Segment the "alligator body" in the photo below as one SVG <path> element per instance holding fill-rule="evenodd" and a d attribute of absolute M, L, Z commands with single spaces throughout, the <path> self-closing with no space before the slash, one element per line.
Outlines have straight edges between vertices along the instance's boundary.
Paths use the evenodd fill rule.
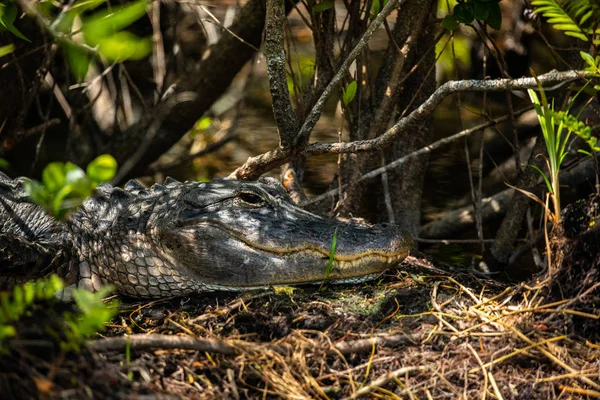
<path fill-rule="evenodd" d="M 23 187 L 24 178 L 11 180 L 0 172 L 0 279 L 5 282 L 22 280 L 55 271 L 75 285 L 94 290 L 105 284 L 113 284 L 119 293 L 134 297 L 153 298 L 183 295 L 199 291 L 240 290 L 277 285 L 300 284 L 327 281 L 348 283 L 366 280 L 397 264 L 406 257 L 412 244 L 410 239 L 389 225 L 369 225 L 325 219 L 305 211 L 293 204 L 282 186 L 275 179 L 265 179 L 255 182 L 221 179 L 208 183 L 167 180 L 164 185 L 155 185 L 148 189 L 131 180 L 123 189 L 103 185 L 65 222 L 56 221 L 28 199 Z M 328 266 L 334 233 L 337 237 L 333 263 Z"/>

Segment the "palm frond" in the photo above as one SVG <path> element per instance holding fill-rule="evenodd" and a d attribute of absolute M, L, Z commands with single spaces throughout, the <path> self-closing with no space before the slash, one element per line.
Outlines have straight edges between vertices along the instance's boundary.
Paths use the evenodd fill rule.
<path fill-rule="evenodd" d="M 593 0 L 533 0 L 531 4 L 535 7 L 534 12 L 545 17 L 554 29 L 562 31 L 567 35 L 588 42 L 593 40 L 595 44 L 594 35 L 600 33 L 597 27 L 600 20 L 600 4 Z"/>

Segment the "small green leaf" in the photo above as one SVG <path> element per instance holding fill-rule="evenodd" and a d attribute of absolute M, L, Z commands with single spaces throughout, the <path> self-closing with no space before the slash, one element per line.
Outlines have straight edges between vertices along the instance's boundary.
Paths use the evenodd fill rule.
<path fill-rule="evenodd" d="M 5 45 L 0 47 L 0 57 L 3 57 L 14 52 L 15 48 L 14 44 L 10 43 L 12 44 Z"/>
<path fill-rule="evenodd" d="M 591 67 L 595 69 L 596 67 L 596 63 L 594 57 L 588 53 L 583 51 L 580 51 L 580 55 L 583 60 Z"/>
<path fill-rule="evenodd" d="M 472 7 L 472 3 L 460 3 L 455 6 L 453 13 L 455 17 L 457 21 L 461 23 L 468 24 L 472 23 L 474 19 L 474 13 Z"/>
<path fill-rule="evenodd" d="M 536 170 L 541 175 L 545 182 L 549 191 L 549 193 L 553 193 L 552 185 L 551 184 L 548 178 L 542 170 L 538 167 L 537 166 L 528 164 L 527 166 L 528 166 Z"/>
<path fill-rule="evenodd" d="M 62 188 L 65 184 L 66 180 L 66 176 L 64 163 L 60 162 L 52 162 L 45 167 L 42 173 L 42 181 L 47 190 L 51 193 L 55 193 Z"/>
<path fill-rule="evenodd" d="M 380 11 L 381 7 L 380 2 L 379 0 L 372 0 L 371 9 L 371 15 L 373 18 L 377 16 L 377 15 Z"/>
<path fill-rule="evenodd" d="M 569 31 L 564 29 L 568 29 L 570 26 L 565 25 L 561 24 L 557 24 L 552 27 L 558 30 L 565 30 L 565 31 L 565 35 L 574 37 L 579 39 L 585 42 L 589 41 L 588 37 L 582 33 L 578 32 Z"/>
<path fill-rule="evenodd" d="M 23 285 L 24 299 L 24 303 L 28 305 L 32 303 L 34 301 L 35 295 L 35 289 L 34 285 L 30 282 L 27 282 L 27 283 Z"/>
<path fill-rule="evenodd" d="M 0 340 L 3 340 L 10 337 L 14 337 L 16 335 L 16 331 L 14 327 L 10 325 L 0 325 Z"/>
<path fill-rule="evenodd" d="M 209 128 L 212 124 L 212 118 L 210 117 L 202 117 L 196 124 L 196 129 L 200 131 L 203 131 Z"/>
<path fill-rule="evenodd" d="M 502 14 L 499 3 L 489 3 L 489 15 L 486 20 L 486 21 L 490 27 L 496 30 L 500 30 L 502 22 Z"/>
<path fill-rule="evenodd" d="M 75 186 L 71 184 L 67 184 L 60 189 L 54 196 L 52 202 L 52 211 L 55 216 L 60 216 L 62 209 L 63 200 L 69 196 L 74 190 Z"/>
<path fill-rule="evenodd" d="M 28 38 L 23 35 L 13 24 L 16 18 L 18 10 L 16 4 L 13 2 L 9 2 L 6 4 L 0 3 L 0 24 L 9 31 L 19 38 L 28 42 L 32 42 Z"/>
<path fill-rule="evenodd" d="M 0 158 L 0 169 L 8 169 L 9 165 L 8 161 L 2 158 Z"/>
<path fill-rule="evenodd" d="M 146 15 L 146 8 L 147 4 L 145 0 L 141 0 L 123 6 L 97 12 L 91 17 L 83 21 L 83 31 L 86 42 L 93 46 L 99 44 L 100 40 L 128 27 L 134 22 Z"/>
<path fill-rule="evenodd" d="M 334 260 L 336 250 L 337 240 L 337 228 L 334 232 L 333 236 L 332 241 L 328 262 L 326 266 L 325 277 L 325 281 L 333 271 L 334 265 L 335 265 Z"/>
<path fill-rule="evenodd" d="M 481 2 L 476 2 L 474 3 L 473 8 L 475 19 L 483 21 L 485 21 L 488 17 L 489 16 L 491 3 Z"/>
<path fill-rule="evenodd" d="M 109 61 L 140 60 L 146 57 L 152 50 L 152 38 L 140 38 L 136 35 L 130 32 L 122 31 L 100 39 L 98 39 L 97 43 L 99 47 L 99 51 L 102 56 Z"/>
<path fill-rule="evenodd" d="M 66 179 L 65 180 L 66 184 L 72 184 L 77 183 L 86 178 L 86 173 L 78 166 L 68 161 L 65 165 L 65 175 Z"/>
<path fill-rule="evenodd" d="M 91 162 L 87 167 L 87 175 L 90 180 L 95 183 L 100 183 L 109 181 L 115 176 L 117 169 L 117 163 L 115 159 L 111 155 L 107 154 L 103 154 L 98 157 Z"/>
<path fill-rule="evenodd" d="M 313 7 L 313 11 L 316 13 L 320 13 L 330 9 L 334 7 L 334 1 L 332 0 L 323 0 L 318 4 Z"/>
<path fill-rule="evenodd" d="M 442 26 L 446 29 L 450 31 L 452 31 L 456 30 L 459 26 L 459 24 L 454 15 L 446 15 L 443 20 L 442 22 Z"/>
<path fill-rule="evenodd" d="M 370 18 L 371 20 L 375 19 L 380 12 L 383 5 L 384 8 L 385 6 L 389 0 L 382 0 L 384 1 L 377 0 L 373 0 L 372 3 L 370 13 Z"/>
<path fill-rule="evenodd" d="M 356 94 L 357 88 L 357 83 L 356 81 L 352 81 L 347 85 L 345 89 L 343 89 L 343 94 L 342 98 L 344 106 L 348 106 L 348 105 L 354 98 Z"/>
<path fill-rule="evenodd" d="M 63 53 L 66 60 L 70 68 L 72 74 L 76 80 L 80 82 L 84 80 L 87 74 L 90 62 L 91 62 L 91 57 L 86 53 L 75 46 L 69 43 L 64 43 L 62 46 Z"/>

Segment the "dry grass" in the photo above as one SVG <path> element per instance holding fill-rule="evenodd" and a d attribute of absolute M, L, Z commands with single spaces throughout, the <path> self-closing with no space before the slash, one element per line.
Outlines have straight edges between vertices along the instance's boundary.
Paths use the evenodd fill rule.
<path fill-rule="evenodd" d="M 176 342 L 168 349 L 150 350 L 133 347 L 134 358 L 123 369 L 135 372 L 132 377 L 155 391 L 191 398 L 250 398 L 317 399 L 342 398 L 437 399 L 449 398 L 478 399 L 600 398 L 600 348 L 597 337 L 588 339 L 578 336 L 573 319 L 598 324 L 599 314 L 579 311 L 578 305 L 586 295 L 585 291 L 577 298 L 548 301 L 545 282 L 535 286 L 520 285 L 503 289 L 487 289 L 484 282 L 467 285 L 451 277 L 398 274 L 375 286 L 364 288 L 334 288 L 323 291 L 288 293 L 260 293 L 231 298 L 227 306 L 218 306 L 215 299 L 205 299 L 206 304 L 187 304 L 161 318 L 148 316 L 142 307 L 135 308 L 123 321 L 124 325 L 113 327 L 112 335 L 158 333 L 196 338 L 198 345 L 207 339 L 216 340 L 224 347 L 211 352 L 179 349 Z M 109 355 L 109 360 L 122 360 L 123 351 Z M 221 349 L 235 347 L 234 357 Z"/>

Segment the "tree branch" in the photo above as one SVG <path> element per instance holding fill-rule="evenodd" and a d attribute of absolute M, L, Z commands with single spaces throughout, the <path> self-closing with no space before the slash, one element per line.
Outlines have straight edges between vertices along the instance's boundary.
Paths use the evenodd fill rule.
<path fill-rule="evenodd" d="M 400 134 L 404 134 L 411 125 L 427 118 L 444 99 L 452 94 L 464 92 L 494 92 L 510 90 L 521 90 L 533 88 L 537 88 L 538 83 L 534 77 L 525 77 L 516 79 L 472 80 L 450 81 L 439 87 L 422 105 L 405 117 L 400 119 L 395 125 L 382 135 L 374 139 L 340 143 L 312 143 L 304 150 L 304 154 L 310 155 L 336 154 L 375 151 L 388 147 Z M 236 170 L 232 175 L 240 179 L 254 179 L 270 169 L 281 165 L 289 159 L 290 154 L 276 149 L 255 157 L 250 158 L 244 165 Z M 542 86 L 561 84 L 588 77 L 591 73 L 584 71 L 571 71 L 559 72 L 554 70 L 537 77 Z M 300 132 L 301 135 L 307 123 L 305 122 Z"/>
<path fill-rule="evenodd" d="M 292 107 L 287 83 L 286 62 L 284 43 L 284 25 L 286 18 L 284 0 L 268 0 L 267 4 L 265 38 L 265 53 L 267 60 L 267 69 L 272 100 L 272 106 L 276 123 L 278 128 L 279 138 L 279 146 L 284 150 L 288 150 L 292 145 L 297 134 L 298 130 L 295 113 Z"/>
<path fill-rule="evenodd" d="M 466 129 L 448 137 L 439 140 L 429 145 L 397 159 L 390 163 L 384 166 L 371 171 L 361 177 L 351 184 L 355 185 L 378 176 L 389 170 L 399 167 L 409 160 L 422 155 L 427 154 L 443 146 L 489 127 L 510 119 L 510 115 L 505 115 L 474 127 Z M 318 203 L 338 194 L 338 189 L 336 188 L 322 194 L 314 197 L 302 205 L 305 206 Z M 532 109 L 534 107 L 528 107 L 515 112 L 516 117 Z M 348 188 L 349 184 L 342 185 L 342 190 Z"/>
<path fill-rule="evenodd" d="M 397 7 L 406 0 L 390 0 L 369 26 L 357 44 L 340 67 L 338 71 L 329 84 L 325 89 L 309 113 L 295 139 L 292 147 L 296 153 L 301 153 L 305 149 L 299 148 L 295 148 L 297 143 L 309 143 L 307 139 L 310 135 L 321 114 L 326 102 L 340 84 L 354 61 L 367 45 L 371 37 L 374 33 L 382 24 L 384 19 Z M 276 149 L 259 156 L 249 158 L 246 163 L 230 175 L 239 179 L 255 179 L 265 172 L 286 162 L 291 157 L 291 151 L 283 151 Z"/>
<path fill-rule="evenodd" d="M 132 157 L 132 150 L 138 149 L 135 153 L 135 160 L 127 174 L 120 177 L 123 179 L 143 173 L 145 167 L 155 160 L 180 139 L 226 90 L 235 76 L 251 57 L 260 45 L 265 23 L 265 4 L 263 0 L 250 0 L 237 13 L 235 20 L 229 29 L 213 47 L 194 72 L 181 78 L 170 93 L 165 95 L 159 104 L 144 118 L 121 134 L 112 138 L 102 151 L 113 154 L 121 166 Z M 164 116 L 152 140 L 147 139 L 148 129 L 156 124 L 156 115 Z M 188 101 L 176 101 L 183 93 Z M 292 8 L 291 2 L 286 2 L 286 11 Z M 147 142 L 147 146 L 139 146 Z"/>

